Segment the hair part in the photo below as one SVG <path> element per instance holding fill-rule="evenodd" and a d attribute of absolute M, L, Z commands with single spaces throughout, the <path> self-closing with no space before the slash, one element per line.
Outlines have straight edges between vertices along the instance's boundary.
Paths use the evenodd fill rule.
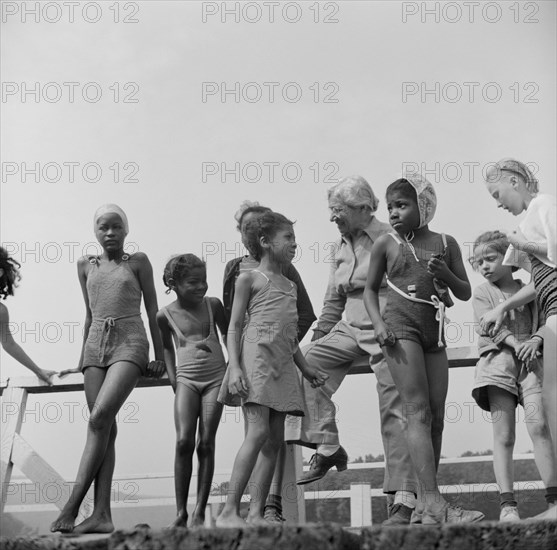
<path fill-rule="evenodd" d="M 173 287 L 172 282 L 178 282 L 187 277 L 194 268 L 206 268 L 206 262 L 195 255 L 190 253 L 177 255 L 169 260 L 164 268 L 163 277 L 163 282 L 167 288 L 166 293 L 169 294 Z"/>
<path fill-rule="evenodd" d="M 328 200 L 337 199 L 347 206 L 356 207 L 368 207 L 371 213 L 376 212 L 379 204 L 379 200 L 374 193 L 369 183 L 363 177 L 355 175 L 344 178 L 332 186 L 327 191 Z"/>
<path fill-rule="evenodd" d="M 2 247 L 0 247 L 0 267 L 3 271 L 3 272 L 0 278 L 0 295 L 4 300 L 10 295 L 14 295 L 14 288 L 18 286 L 17 284 L 21 277 L 18 269 L 22 266 L 18 262 L 9 256 L 7 251 Z"/>
<path fill-rule="evenodd" d="M 269 241 L 284 227 L 292 227 L 294 223 L 283 215 L 269 210 L 263 213 L 255 219 L 247 222 L 245 229 L 246 243 L 246 247 L 252 256 L 258 261 L 260 261 L 263 253 L 263 248 L 260 241 L 262 237 Z"/>

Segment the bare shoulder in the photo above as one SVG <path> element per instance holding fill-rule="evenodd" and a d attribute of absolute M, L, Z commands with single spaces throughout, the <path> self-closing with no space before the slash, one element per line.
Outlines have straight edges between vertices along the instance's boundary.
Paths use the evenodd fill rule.
<path fill-rule="evenodd" d="M 136 264 L 141 267 L 141 266 L 146 265 L 150 265 L 150 263 L 148 257 L 144 252 L 139 251 L 129 255 L 128 261 L 132 264 Z"/>
<path fill-rule="evenodd" d="M 216 297 L 207 297 L 207 299 L 211 308 L 211 309 L 214 313 L 220 311 L 224 309 L 224 307 L 220 299 Z"/>

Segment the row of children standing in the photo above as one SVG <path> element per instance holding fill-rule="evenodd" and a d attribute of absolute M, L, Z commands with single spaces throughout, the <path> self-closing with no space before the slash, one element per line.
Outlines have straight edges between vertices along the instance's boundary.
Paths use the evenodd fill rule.
<path fill-rule="evenodd" d="M 129 256 L 122 251 L 129 226 L 124 212 L 115 205 L 104 205 L 94 215 L 94 230 L 103 250 L 102 256 L 81 258 L 77 268 L 86 304 L 85 340 L 79 364 L 91 413 L 86 443 L 72 495 L 52 527 L 52 531 L 109 532 L 114 529 L 110 512 L 110 488 L 114 466 L 115 416 L 141 375 L 160 377 L 165 367 L 175 392 L 176 449 L 175 480 L 178 515 L 173 525 L 187 525 L 186 507 L 196 435 L 199 460 L 198 499 L 190 525 L 202 525 L 213 473 L 215 435 L 224 403 L 242 404 L 246 419 L 246 437 L 234 464 L 229 496 L 217 523 L 224 526 L 246 525 L 239 514 L 240 497 L 252 475 L 252 499 L 247 519 L 250 524 L 264 523 L 264 505 L 283 438 L 285 414 L 301 415 L 304 409 L 296 367 L 315 387 L 324 384 L 326 376 L 308 365 L 298 347 L 299 286 L 283 275 L 294 256 L 296 247 L 292 221 L 277 213 L 256 210 L 241 232 L 250 255 L 233 266 L 238 274 L 233 293 L 227 292 L 224 306 L 218 299 L 204 297 L 207 289 L 205 264 L 190 253 L 170 259 L 164 271 L 165 286 L 176 293 L 176 301 L 158 311 L 150 262 L 142 252 Z M 481 349 L 474 395 L 482 407 L 504 411 L 504 424 L 494 424 L 495 450 L 494 467 L 502 495 L 502 519 L 517 518 L 512 490 L 512 438 L 515 402 L 540 404 L 541 369 L 536 366 L 539 347 L 544 340 L 546 381 L 555 379 L 555 225 L 547 222 L 555 212 L 555 198 L 539 195 L 530 172 L 521 162 L 505 160 L 496 165 L 497 178 L 488 174 L 487 188 L 499 204 L 516 214 L 527 209 L 528 216 L 510 242 L 517 250 L 528 249 L 528 242 L 541 243 L 533 255 L 535 290 L 531 285 L 519 291 L 502 259 L 507 243 L 501 234 L 482 235 L 475 244 L 473 263 L 489 281 L 474 296 L 477 317 L 489 310 L 481 296 L 496 287 L 509 298 L 482 318 L 483 337 L 493 342 Z M 444 410 L 447 381 L 446 364 L 440 365 L 420 331 L 423 319 L 409 319 L 406 307 L 405 332 L 395 334 L 397 308 L 392 298 L 383 317 L 372 296 L 384 273 L 396 283 L 398 257 L 409 252 L 418 266 L 425 261 L 424 284 L 438 300 L 425 300 L 426 311 L 442 310 L 447 286 L 458 298 L 469 298 L 469 284 L 454 240 L 444 241 L 443 254 L 434 258 L 440 236 L 426 226 L 433 214 L 422 198 L 435 192 L 425 179 L 423 195 L 410 175 L 387 190 L 387 202 L 394 233 L 378 240 L 372 252 L 366 304 L 402 400 L 429 401 L 431 414 Z M 409 448 L 419 479 L 423 524 L 447 521 L 475 521 L 479 516 L 461 514 L 458 519 L 450 518 L 435 482 L 441 447 L 442 414 L 429 424 L 409 422 Z M 546 429 L 531 430 L 538 466 L 547 489 L 548 503 L 556 503 L 555 452 Z M 536 295 L 547 320 L 543 331 L 537 332 L 529 312 L 513 315 L 503 338 L 499 329 L 506 311 L 531 302 Z M 95 479 L 95 503 L 93 515 L 74 527 L 81 502 Z M 147 337 L 138 313 L 143 295 L 156 360 L 149 362 Z M 229 364 L 227 369 L 216 328 L 228 337 Z M 543 384 L 546 407 L 554 407 L 555 389 Z M 401 371 L 398 364 L 402 355 L 412 358 L 411 370 Z M 500 386 L 497 369 L 504 371 L 506 385 Z M 416 337 L 408 337 L 410 325 L 416 326 Z M 408 294 L 402 300 L 425 301 Z M 51 372 L 35 371 L 47 379 Z M 439 337 L 443 340 L 441 314 Z M 262 335 L 262 327 L 271 327 Z"/>

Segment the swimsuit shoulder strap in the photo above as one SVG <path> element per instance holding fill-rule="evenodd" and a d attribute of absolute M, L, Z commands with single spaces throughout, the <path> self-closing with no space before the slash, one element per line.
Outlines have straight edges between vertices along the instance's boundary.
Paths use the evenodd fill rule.
<path fill-rule="evenodd" d="M 262 272 L 256 269 L 254 269 L 250 271 L 258 273 L 261 275 L 268 281 L 266 282 L 270 282 L 270 279 Z"/>
<path fill-rule="evenodd" d="M 404 245 L 403 241 L 400 238 L 398 234 L 391 232 L 387 234 L 390 235 L 395 241 L 396 242 L 401 245 Z"/>
<path fill-rule="evenodd" d="M 175 333 L 177 337 L 183 339 L 185 342 L 186 338 L 177 325 L 170 312 L 167 308 L 166 306 L 162 308 L 162 309 L 170 324 L 172 329 Z"/>

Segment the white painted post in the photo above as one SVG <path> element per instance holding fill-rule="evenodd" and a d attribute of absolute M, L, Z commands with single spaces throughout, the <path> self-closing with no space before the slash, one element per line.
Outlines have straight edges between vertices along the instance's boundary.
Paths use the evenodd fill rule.
<path fill-rule="evenodd" d="M 24 388 L 18 387 L 9 387 L 3 392 L 2 399 L 2 428 L 0 448 L 0 472 L 1 492 L 0 511 L 2 511 L 6 502 L 13 464 L 13 458 L 12 456 L 15 438 L 20 431 L 27 400 L 27 392 Z"/>
<path fill-rule="evenodd" d="M 293 444 L 288 444 L 286 447 L 286 454 L 284 470 L 282 496 L 283 512 L 283 516 L 288 524 L 303 524 L 306 520 L 305 508 L 304 487 L 296 485 L 296 480 L 303 474 L 303 468 L 302 451 L 300 446 Z"/>
<path fill-rule="evenodd" d="M 351 483 L 350 490 L 350 509 L 351 527 L 360 527 L 372 525 L 371 491 L 370 483 L 361 483 Z"/>

